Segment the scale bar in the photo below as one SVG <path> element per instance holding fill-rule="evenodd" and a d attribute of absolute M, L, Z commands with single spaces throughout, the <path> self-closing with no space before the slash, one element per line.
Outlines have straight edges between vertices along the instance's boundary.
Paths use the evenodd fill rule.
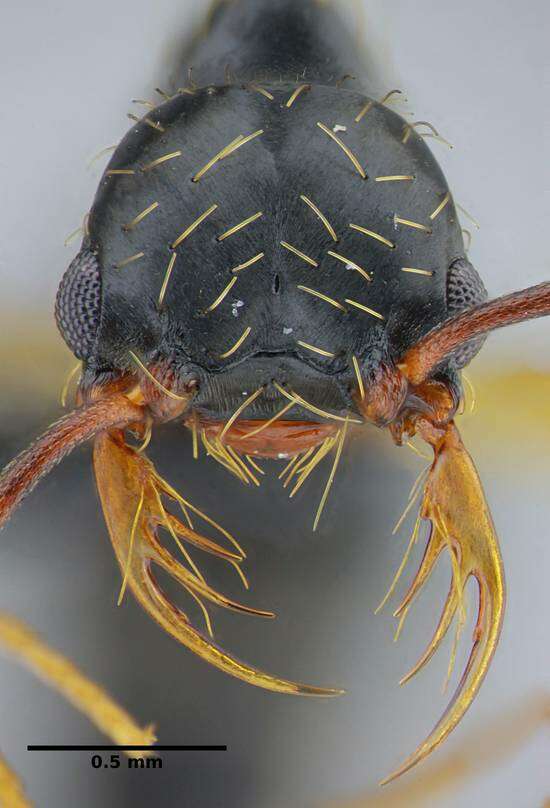
<path fill-rule="evenodd" d="M 27 751 L 150 751 L 154 752 L 165 751 L 181 751 L 185 752 L 196 751 L 227 751 L 227 745 L 27 745 Z"/>

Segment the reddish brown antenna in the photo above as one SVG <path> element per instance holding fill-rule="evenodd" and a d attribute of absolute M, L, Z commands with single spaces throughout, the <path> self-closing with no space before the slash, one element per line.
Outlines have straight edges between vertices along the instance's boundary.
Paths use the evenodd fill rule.
<path fill-rule="evenodd" d="M 550 314 L 550 281 L 500 297 L 457 315 L 431 330 L 415 345 L 406 352 L 399 364 L 399 368 L 410 382 L 416 385 L 424 381 L 437 366 L 455 350 L 470 339 L 481 336 L 493 330 L 526 320 L 536 318 Z"/>

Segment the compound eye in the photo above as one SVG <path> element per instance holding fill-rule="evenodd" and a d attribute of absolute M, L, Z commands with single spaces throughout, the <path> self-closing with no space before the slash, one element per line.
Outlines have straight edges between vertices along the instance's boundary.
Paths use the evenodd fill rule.
<path fill-rule="evenodd" d="M 459 258 L 450 265 L 447 275 L 447 286 L 446 290 L 447 312 L 449 317 L 478 305 L 486 301 L 488 296 L 487 291 L 480 276 L 471 263 L 466 258 Z M 453 357 L 457 368 L 460 369 L 466 366 L 476 355 L 485 341 L 485 337 L 470 340 L 455 351 Z"/>
<path fill-rule="evenodd" d="M 487 291 L 479 274 L 470 262 L 464 258 L 459 258 L 450 265 L 447 276 L 447 303 L 449 316 L 484 302 L 487 298 Z"/>
<path fill-rule="evenodd" d="M 96 340 L 100 319 L 101 295 L 101 277 L 99 265 L 96 257 L 90 250 L 82 250 L 70 264 L 61 281 L 56 298 L 55 311 L 56 321 L 60 332 L 67 345 L 76 357 L 85 361 L 91 356 Z"/>

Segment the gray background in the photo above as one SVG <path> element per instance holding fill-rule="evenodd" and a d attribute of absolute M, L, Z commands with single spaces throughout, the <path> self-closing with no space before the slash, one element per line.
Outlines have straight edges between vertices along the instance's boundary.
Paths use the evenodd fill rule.
<path fill-rule="evenodd" d="M 188 437 L 171 426 L 154 447 L 162 471 L 192 499 L 237 532 L 249 550 L 250 603 L 275 609 L 280 618 L 269 625 L 234 615 L 215 615 L 219 641 L 241 656 L 275 672 L 316 683 L 343 685 L 349 695 L 336 701 L 308 701 L 264 693 L 222 676 L 173 643 L 129 600 L 115 610 L 119 578 L 93 488 L 88 449 L 80 451 L 42 485 L 2 535 L 0 546 L 0 606 L 27 620 L 107 688 L 144 723 L 154 719 L 164 743 L 229 743 L 226 756 L 166 756 L 163 772 L 92 772 L 87 755 L 29 757 L 26 743 L 104 742 L 83 718 L 10 662 L 0 660 L 0 748 L 23 776 L 33 799 L 41 806 L 302 806 L 369 789 L 421 740 L 445 705 L 440 693 L 449 644 L 423 674 L 402 690 L 396 683 L 426 642 L 447 585 L 448 569 L 443 563 L 394 647 L 390 615 L 372 616 L 407 539 L 388 536 L 421 461 L 391 448 L 387 437 L 372 430 L 348 452 L 319 533 L 309 531 L 326 470 L 315 478 L 298 502 L 287 503 L 273 473 L 260 493 L 246 491 L 207 461 L 191 466 Z M 125 133 L 131 98 L 152 96 L 170 73 L 183 37 L 202 17 L 208 4 L 170 0 L 21 2 L 1 5 L 0 310 L 2 316 L 0 461 L 7 460 L 60 411 L 54 397 L 73 361 L 56 336 L 51 311 L 58 280 L 78 246 L 62 246 L 89 206 L 104 160 L 87 169 L 88 159 Z M 457 199 L 481 222 L 470 253 L 493 295 L 548 278 L 548 3 L 424 0 L 415 3 L 370 1 L 342 6 L 369 50 L 379 92 L 403 87 L 417 119 L 431 120 L 456 148 L 433 145 Z M 537 322 L 494 336 L 471 372 L 481 391 L 477 416 L 465 423 L 502 542 L 509 587 L 508 618 L 498 655 L 476 705 L 441 755 L 526 695 L 548 687 L 549 448 L 550 438 L 546 404 L 515 390 L 514 402 L 483 395 L 483 382 L 518 367 L 548 375 L 548 322 Z M 443 806 L 539 806 L 550 791 L 547 738 L 540 736 L 507 761 L 437 802 Z M 232 578 L 215 570 L 213 581 L 235 595 Z"/>

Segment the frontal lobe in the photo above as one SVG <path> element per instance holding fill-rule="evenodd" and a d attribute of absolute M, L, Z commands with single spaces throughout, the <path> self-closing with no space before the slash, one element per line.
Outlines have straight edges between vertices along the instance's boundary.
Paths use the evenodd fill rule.
<path fill-rule="evenodd" d="M 333 87 L 278 84 L 263 86 L 206 88 L 163 104 L 133 128 L 119 146 L 103 178 L 90 217 L 90 245 L 102 267 L 103 307 L 97 350 L 103 362 L 125 367 L 129 351 L 178 353 L 214 372 L 255 354 L 291 354 L 327 373 L 343 373 L 351 353 L 363 356 L 384 338 L 396 356 L 446 316 L 447 269 L 464 251 L 452 199 L 442 173 L 422 139 L 399 116 L 375 102 L 361 115 L 367 101 L 363 95 Z"/>

